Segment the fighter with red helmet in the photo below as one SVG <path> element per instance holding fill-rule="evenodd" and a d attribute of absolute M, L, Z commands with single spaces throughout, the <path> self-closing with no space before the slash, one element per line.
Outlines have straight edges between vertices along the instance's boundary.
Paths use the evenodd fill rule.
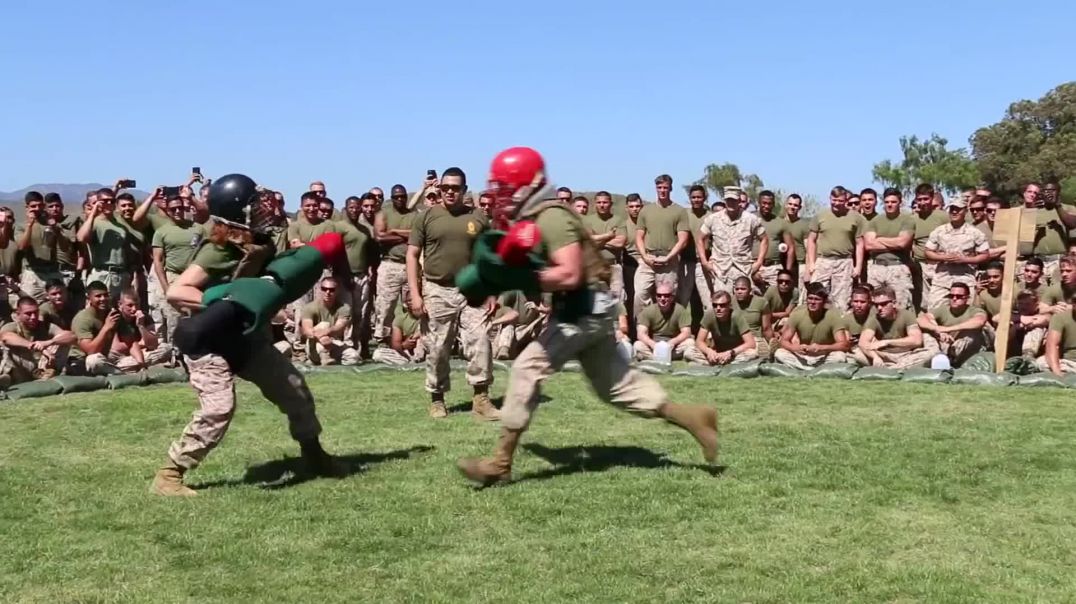
<path fill-rule="evenodd" d="M 702 405 L 685 405 L 669 402 L 663 388 L 652 378 L 634 369 L 617 352 L 614 334 L 616 301 L 608 292 L 608 269 L 577 214 L 553 197 L 543 158 L 537 151 L 526 147 L 513 147 L 498 154 L 490 165 L 489 189 L 494 195 L 493 224 L 508 231 L 496 248 L 506 265 L 517 264 L 513 259 L 537 255 L 545 265 L 537 273 L 538 288 L 553 295 L 553 312 L 546 330 L 520 353 L 513 365 L 501 413 L 502 431 L 492 457 L 460 459 L 458 468 L 469 479 L 484 486 L 510 480 L 513 455 L 537 405 L 541 383 L 570 360 L 577 359 L 596 393 L 602 400 L 646 417 L 659 417 L 688 431 L 698 441 L 708 462 L 715 461 L 717 453 L 717 414 L 713 408 Z"/>

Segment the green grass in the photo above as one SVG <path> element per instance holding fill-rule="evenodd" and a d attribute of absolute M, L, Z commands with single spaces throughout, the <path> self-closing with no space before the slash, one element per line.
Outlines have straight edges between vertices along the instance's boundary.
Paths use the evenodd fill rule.
<path fill-rule="evenodd" d="M 666 378 L 663 383 L 678 402 L 714 402 L 722 412 L 722 474 L 700 470 L 698 447 L 682 431 L 658 421 L 641 420 L 597 403 L 577 374 L 554 378 L 517 459 L 514 484 L 477 492 L 454 469 L 456 457 L 489 452 L 497 433 L 496 425 L 474 423 L 464 412 L 441 421 L 427 419 L 421 373 L 311 377 L 330 450 L 349 457 L 358 471 L 347 479 L 294 482 L 286 471 L 297 452 L 280 414 L 246 385 L 240 388 L 240 409 L 225 442 L 190 479 L 203 492 L 191 500 L 160 499 L 146 493 L 151 476 L 193 410 L 194 396 L 186 386 L 137 389 L 0 404 L 0 602 L 325 602 L 488 601 L 561 602 L 1071 601 L 1076 593 L 1076 407 L 1065 389 L 997 389 L 817 381 Z M 462 375 L 450 403 L 465 402 Z"/>

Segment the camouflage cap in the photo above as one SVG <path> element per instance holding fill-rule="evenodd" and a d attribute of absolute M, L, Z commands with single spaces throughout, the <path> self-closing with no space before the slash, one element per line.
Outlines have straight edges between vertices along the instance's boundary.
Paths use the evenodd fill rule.
<path fill-rule="evenodd" d="M 727 186 L 723 188 L 723 200 L 739 200 L 740 198 L 741 189 L 739 187 Z"/>

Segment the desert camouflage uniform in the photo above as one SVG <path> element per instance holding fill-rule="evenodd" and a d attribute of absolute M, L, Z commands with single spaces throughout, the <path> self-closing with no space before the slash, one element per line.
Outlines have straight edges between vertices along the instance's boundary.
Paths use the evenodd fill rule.
<path fill-rule="evenodd" d="M 725 210 L 707 215 L 700 227 L 700 234 L 710 237 L 710 254 L 709 262 L 716 272 L 713 281 L 713 292 L 722 290 L 731 294 L 734 281 L 741 276 L 751 278 L 751 268 L 757 255 L 752 254 L 753 242 L 767 235 L 760 219 L 754 214 L 743 212 L 736 220 L 730 219 Z"/>
<path fill-rule="evenodd" d="M 956 253 L 966 255 L 972 255 L 989 251 L 988 243 L 981 230 L 966 222 L 956 229 L 950 224 L 942 225 L 932 231 L 925 245 L 927 250 L 942 253 Z M 940 262 L 935 265 L 934 275 L 931 282 L 927 304 L 928 308 L 932 308 L 946 301 L 951 285 L 958 282 L 966 284 L 971 292 L 976 292 L 975 266 L 970 264 Z"/>

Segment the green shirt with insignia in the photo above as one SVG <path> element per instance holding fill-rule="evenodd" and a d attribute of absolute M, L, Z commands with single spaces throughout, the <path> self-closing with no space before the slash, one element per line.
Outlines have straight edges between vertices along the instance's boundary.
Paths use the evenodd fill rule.
<path fill-rule="evenodd" d="M 876 233 L 878 237 L 887 238 L 897 237 L 902 233 L 906 232 L 914 235 L 915 229 L 915 223 L 910 215 L 902 213 L 892 218 L 884 213 L 879 213 L 867 222 L 867 232 Z M 907 260 L 907 252 L 881 251 L 869 251 L 869 255 L 872 260 L 887 262 L 897 262 Z"/>
<path fill-rule="evenodd" d="M 643 207 L 638 217 L 637 228 L 645 231 L 644 240 L 645 249 L 649 253 L 667 254 L 678 242 L 678 232 L 689 232 L 690 225 L 686 208 L 672 202 L 666 207 L 656 203 L 647 205 Z"/>
<path fill-rule="evenodd" d="M 848 211 L 841 216 L 837 216 L 830 210 L 826 210 L 814 218 L 811 223 L 810 232 L 816 233 L 816 243 L 817 257 L 852 258 L 855 250 L 856 240 L 862 236 L 866 227 L 866 223 L 862 216 L 856 212 Z"/>
<path fill-rule="evenodd" d="M 743 344 L 743 335 L 751 331 L 741 316 L 733 314 L 725 321 L 718 321 L 713 310 L 709 309 L 704 313 L 699 327 L 708 331 L 712 348 L 718 352 L 725 352 L 733 349 Z"/>
<path fill-rule="evenodd" d="M 155 230 L 152 239 L 152 247 L 161 249 L 164 256 L 164 267 L 167 272 L 182 273 L 189 265 L 191 260 L 206 234 L 205 228 L 199 224 L 193 223 L 187 227 L 181 227 L 174 223 L 170 222 Z"/>
<path fill-rule="evenodd" d="M 391 203 L 383 206 L 381 210 L 385 224 L 386 230 L 410 230 L 419 214 L 416 209 L 400 211 Z M 406 261 L 406 256 L 407 242 L 402 242 L 388 248 L 384 252 L 383 257 L 387 260 L 402 263 Z"/>
<path fill-rule="evenodd" d="M 1076 360 L 1076 320 L 1071 312 L 1056 313 L 1051 319 L 1049 325 L 1049 331 L 1058 333 L 1060 336 L 1059 354 L 1061 358 L 1069 360 Z"/>
<path fill-rule="evenodd" d="M 409 245 L 417 246 L 424 254 L 423 272 L 427 280 L 446 286 L 453 286 L 455 275 L 470 262 L 475 238 L 488 227 L 488 220 L 485 215 L 460 204 L 451 210 L 443 206 L 437 206 L 424 212 L 416 219 L 410 234 Z M 542 235 L 543 239 L 547 236 L 543 228 Z"/>
<path fill-rule="evenodd" d="M 682 329 L 690 328 L 691 322 L 690 311 L 680 304 L 675 304 L 667 317 L 662 311 L 656 303 L 647 306 L 638 314 L 637 325 L 646 327 L 650 338 L 656 340 L 670 339 L 679 335 Z"/>
<path fill-rule="evenodd" d="M 625 222 L 625 218 L 611 213 L 608 218 L 601 218 L 596 211 L 583 218 L 584 226 L 593 233 L 599 235 L 610 233 L 614 233 L 614 238 L 618 235 L 626 235 Z M 620 252 L 615 252 L 608 249 L 602 248 L 600 252 L 602 256 L 609 264 L 620 263 Z M 631 244 L 630 240 L 626 245 Z"/>
<path fill-rule="evenodd" d="M 800 344 L 807 345 L 811 344 L 824 345 L 830 345 L 836 342 L 836 333 L 845 329 L 841 316 L 835 310 L 827 309 L 818 321 L 814 320 L 806 306 L 800 306 L 790 315 L 788 324 L 790 328 L 798 334 Z"/>

